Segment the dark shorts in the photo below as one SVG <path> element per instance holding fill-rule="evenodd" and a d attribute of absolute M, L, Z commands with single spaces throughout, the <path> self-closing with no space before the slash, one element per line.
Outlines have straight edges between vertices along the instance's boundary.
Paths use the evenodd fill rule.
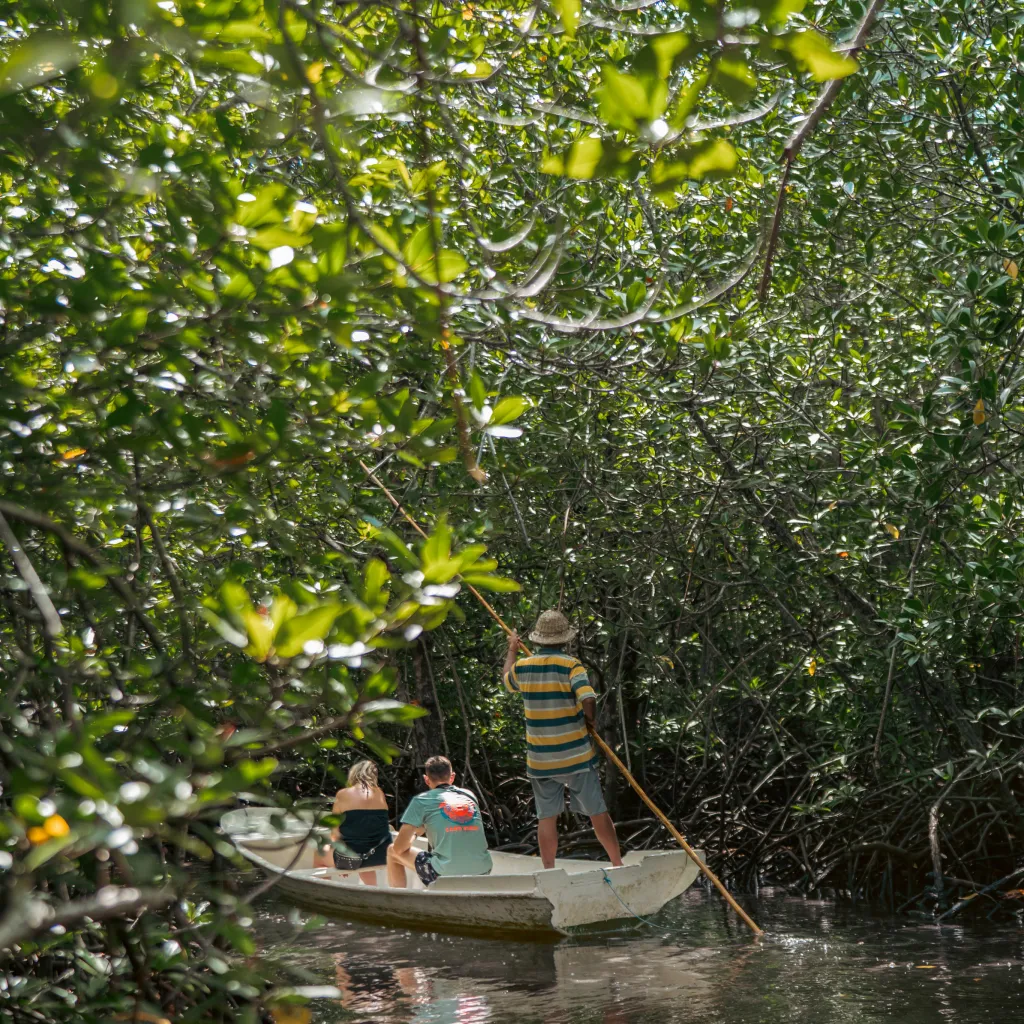
<path fill-rule="evenodd" d="M 433 867 L 430 852 L 422 851 L 417 854 L 415 861 L 415 870 L 420 880 L 424 885 L 429 887 L 439 876 Z"/>

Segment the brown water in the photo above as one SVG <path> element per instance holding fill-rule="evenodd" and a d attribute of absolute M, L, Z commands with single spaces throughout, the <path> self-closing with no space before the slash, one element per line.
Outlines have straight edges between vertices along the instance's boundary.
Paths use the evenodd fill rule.
<path fill-rule="evenodd" d="M 750 939 L 741 923 L 726 914 L 719 898 L 693 889 L 656 917 L 651 927 L 635 923 L 607 933 L 546 944 L 498 941 L 397 930 L 337 919 L 303 931 L 310 917 L 272 899 L 262 904 L 257 927 L 265 953 L 277 962 L 279 983 L 334 985 L 342 997 L 315 1002 L 313 1021 L 394 1024 L 647 1024 L 779 1024 L 832 1024 L 887 1019 L 906 1024 L 948 1022 L 997 1024 L 1024 1021 L 1024 929 L 1016 926 L 942 926 L 768 893 L 747 904 L 768 934 L 760 943 Z"/>

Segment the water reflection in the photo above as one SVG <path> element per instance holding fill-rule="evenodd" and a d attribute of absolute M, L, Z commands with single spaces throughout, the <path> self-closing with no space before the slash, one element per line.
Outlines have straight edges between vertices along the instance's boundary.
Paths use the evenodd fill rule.
<path fill-rule="evenodd" d="M 970 1023 L 1019 1019 L 1024 1009 L 1024 933 L 1020 929 L 940 928 L 835 907 L 823 903 L 776 897 L 761 898 L 756 912 L 769 937 L 753 943 L 714 897 L 692 891 L 657 917 L 654 930 L 637 924 L 609 933 L 544 945 L 402 931 L 339 921 L 301 933 L 287 922 L 288 907 L 268 901 L 258 924 L 264 946 L 293 977 L 336 984 L 342 999 L 315 1006 L 317 1024 L 340 1021 L 382 1024 L 645 1024 L 772 1024 L 797 1021 L 812 1024 L 836 1024 L 899 1016 L 900 1024 Z"/>

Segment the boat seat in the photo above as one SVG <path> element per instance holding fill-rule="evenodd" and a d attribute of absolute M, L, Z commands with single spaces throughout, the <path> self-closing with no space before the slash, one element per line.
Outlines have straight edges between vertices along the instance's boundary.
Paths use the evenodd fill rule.
<path fill-rule="evenodd" d="M 294 869 L 288 872 L 288 877 L 299 879 L 320 879 L 339 882 L 348 882 L 355 885 L 361 884 L 358 871 L 341 871 L 335 868 L 321 867 Z"/>
<path fill-rule="evenodd" d="M 533 892 L 536 887 L 536 877 L 531 874 L 519 874 L 493 875 L 441 876 L 429 886 L 429 892 L 482 891 L 506 893 L 512 892 L 519 893 Z"/>
<path fill-rule="evenodd" d="M 308 832 L 291 834 L 281 833 L 271 836 L 259 835 L 251 838 L 243 834 L 237 837 L 236 842 L 240 843 L 253 850 L 275 850 L 297 845 L 301 841 L 311 837 Z M 327 830 L 317 830 L 312 834 L 314 835 Z"/>

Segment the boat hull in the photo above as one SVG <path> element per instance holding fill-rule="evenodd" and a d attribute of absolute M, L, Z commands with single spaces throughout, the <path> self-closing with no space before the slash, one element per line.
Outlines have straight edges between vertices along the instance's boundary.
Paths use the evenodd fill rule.
<path fill-rule="evenodd" d="M 553 869 L 542 869 L 537 858 L 492 851 L 493 871 L 487 876 L 444 876 L 425 889 L 412 872 L 407 872 L 407 889 L 388 889 L 384 869 L 377 869 L 378 885 L 362 885 L 356 873 L 313 867 L 316 831 L 311 822 L 264 808 L 248 808 L 223 815 L 221 826 L 245 858 L 274 880 L 276 891 L 295 904 L 329 915 L 357 918 L 400 927 L 473 934 L 516 933 L 522 937 L 553 938 L 582 927 L 655 913 L 693 884 L 699 867 L 682 851 L 628 853 L 621 868 L 607 863 L 560 858 Z"/>

